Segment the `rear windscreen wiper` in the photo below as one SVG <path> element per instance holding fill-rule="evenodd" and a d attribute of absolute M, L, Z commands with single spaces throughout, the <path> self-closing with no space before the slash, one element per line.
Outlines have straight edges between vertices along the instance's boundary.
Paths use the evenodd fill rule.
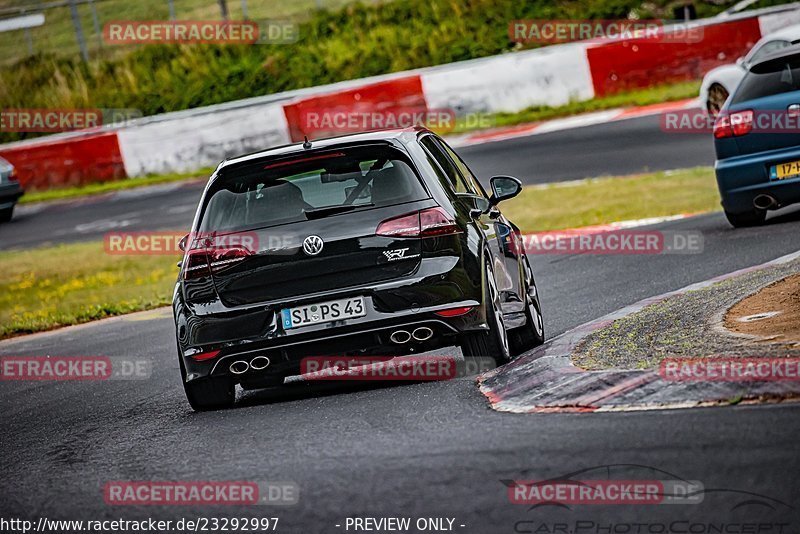
<path fill-rule="evenodd" d="M 308 220 L 322 218 L 329 215 L 351 211 L 363 207 L 371 207 L 375 204 L 361 204 L 357 205 L 342 205 L 330 206 L 312 209 L 303 210 Z"/>

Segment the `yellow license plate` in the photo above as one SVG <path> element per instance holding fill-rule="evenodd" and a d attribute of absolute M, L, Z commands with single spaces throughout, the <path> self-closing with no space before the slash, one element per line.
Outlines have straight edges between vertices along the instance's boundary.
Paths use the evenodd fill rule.
<path fill-rule="evenodd" d="M 771 167 L 770 172 L 770 178 L 774 180 L 780 180 L 800 176 L 800 161 L 794 161 L 792 162 L 782 163 Z"/>

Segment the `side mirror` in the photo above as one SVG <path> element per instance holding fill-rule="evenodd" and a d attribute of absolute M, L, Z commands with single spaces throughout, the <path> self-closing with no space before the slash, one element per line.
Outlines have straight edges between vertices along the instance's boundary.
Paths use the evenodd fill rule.
<path fill-rule="evenodd" d="M 745 57 L 741 56 L 737 58 L 735 63 L 739 66 L 743 66 L 744 64 L 744 58 Z"/>
<path fill-rule="evenodd" d="M 490 183 L 492 190 L 492 195 L 489 200 L 491 206 L 497 205 L 500 202 L 517 196 L 522 191 L 522 183 L 516 178 L 509 176 L 504 176 L 495 176 L 490 179 Z"/>
<path fill-rule="evenodd" d="M 186 234 L 188 235 L 183 236 L 178 243 L 178 247 L 180 250 L 185 252 L 187 243 L 190 234 Z"/>

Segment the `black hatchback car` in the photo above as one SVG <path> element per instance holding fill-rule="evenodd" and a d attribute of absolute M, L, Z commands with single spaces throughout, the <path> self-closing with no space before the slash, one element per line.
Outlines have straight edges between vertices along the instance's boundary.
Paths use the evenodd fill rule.
<path fill-rule="evenodd" d="M 522 187 L 516 178 L 495 175 L 491 180 L 492 193 L 490 197 L 462 160 L 442 139 L 424 128 L 364 133 L 280 147 L 224 161 L 211 176 L 198 207 L 191 232 L 181 243 L 185 253 L 173 298 L 179 358 L 187 399 L 196 411 L 232 406 L 236 383 L 248 390 L 282 383 L 285 377 L 299 372 L 301 359 L 308 356 L 401 355 L 459 345 L 465 357 L 491 357 L 500 363 L 543 342 L 543 319 L 534 277 L 517 228 L 502 215 L 496 204 L 518 194 Z"/>

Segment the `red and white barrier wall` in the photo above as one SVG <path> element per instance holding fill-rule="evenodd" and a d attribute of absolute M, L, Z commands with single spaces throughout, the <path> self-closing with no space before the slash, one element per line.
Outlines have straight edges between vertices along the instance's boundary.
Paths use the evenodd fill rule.
<path fill-rule="evenodd" d="M 170 114 L 176 116 L 161 120 L 147 121 L 142 124 L 120 129 L 116 132 L 127 175 L 132 177 L 173 172 L 188 172 L 204 167 L 214 166 L 226 157 L 256 151 L 265 147 L 282 145 L 289 142 L 287 122 L 280 103 L 268 103 L 259 105 L 235 107 L 228 109 L 202 109 L 191 113 Z"/>
<path fill-rule="evenodd" d="M 513 112 L 537 105 L 556 106 L 627 90 L 681 80 L 696 79 L 715 66 L 731 62 L 745 53 L 763 35 L 800 21 L 800 4 L 793 4 L 791 11 L 753 13 L 703 20 L 703 38 L 694 42 L 676 43 L 650 38 L 621 41 L 571 43 L 329 85 L 140 119 L 125 127 L 53 136 L 0 146 L 0 155 L 16 166 L 24 187 L 44 188 L 171 172 L 185 172 L 215 165 L 226 157 L 301 140 L 305 134 L 312 139 L 344 132 L 307 120 L 311 115 L 324 113 L 378 113 L 393 109 L 454 110 L 456 114 L 475 112 Z"/>
<path fill-rule="evenodd" d="M 594 97 L 590 68 L 584 44 L 575 43 L 546 47 L 446 65 L 424 70 L 421 75 L 424 94 L 429 106 L 434 109 L 454 109 L 458 112 L 482 112 L 517 111 L 536 105 L 558 106 L 577 100 L 586 100 Z"/>
<path fill-rule="evenodd" d="M 45 137 L 31 141 L 14 143 L 0 146 L 0 155 L 13 164 L 21 181 L 26 188 L 44 189 L 112 180 L 130 176 L 126 171 L 116 132 L 89 132 L 83 133 Z"/>

